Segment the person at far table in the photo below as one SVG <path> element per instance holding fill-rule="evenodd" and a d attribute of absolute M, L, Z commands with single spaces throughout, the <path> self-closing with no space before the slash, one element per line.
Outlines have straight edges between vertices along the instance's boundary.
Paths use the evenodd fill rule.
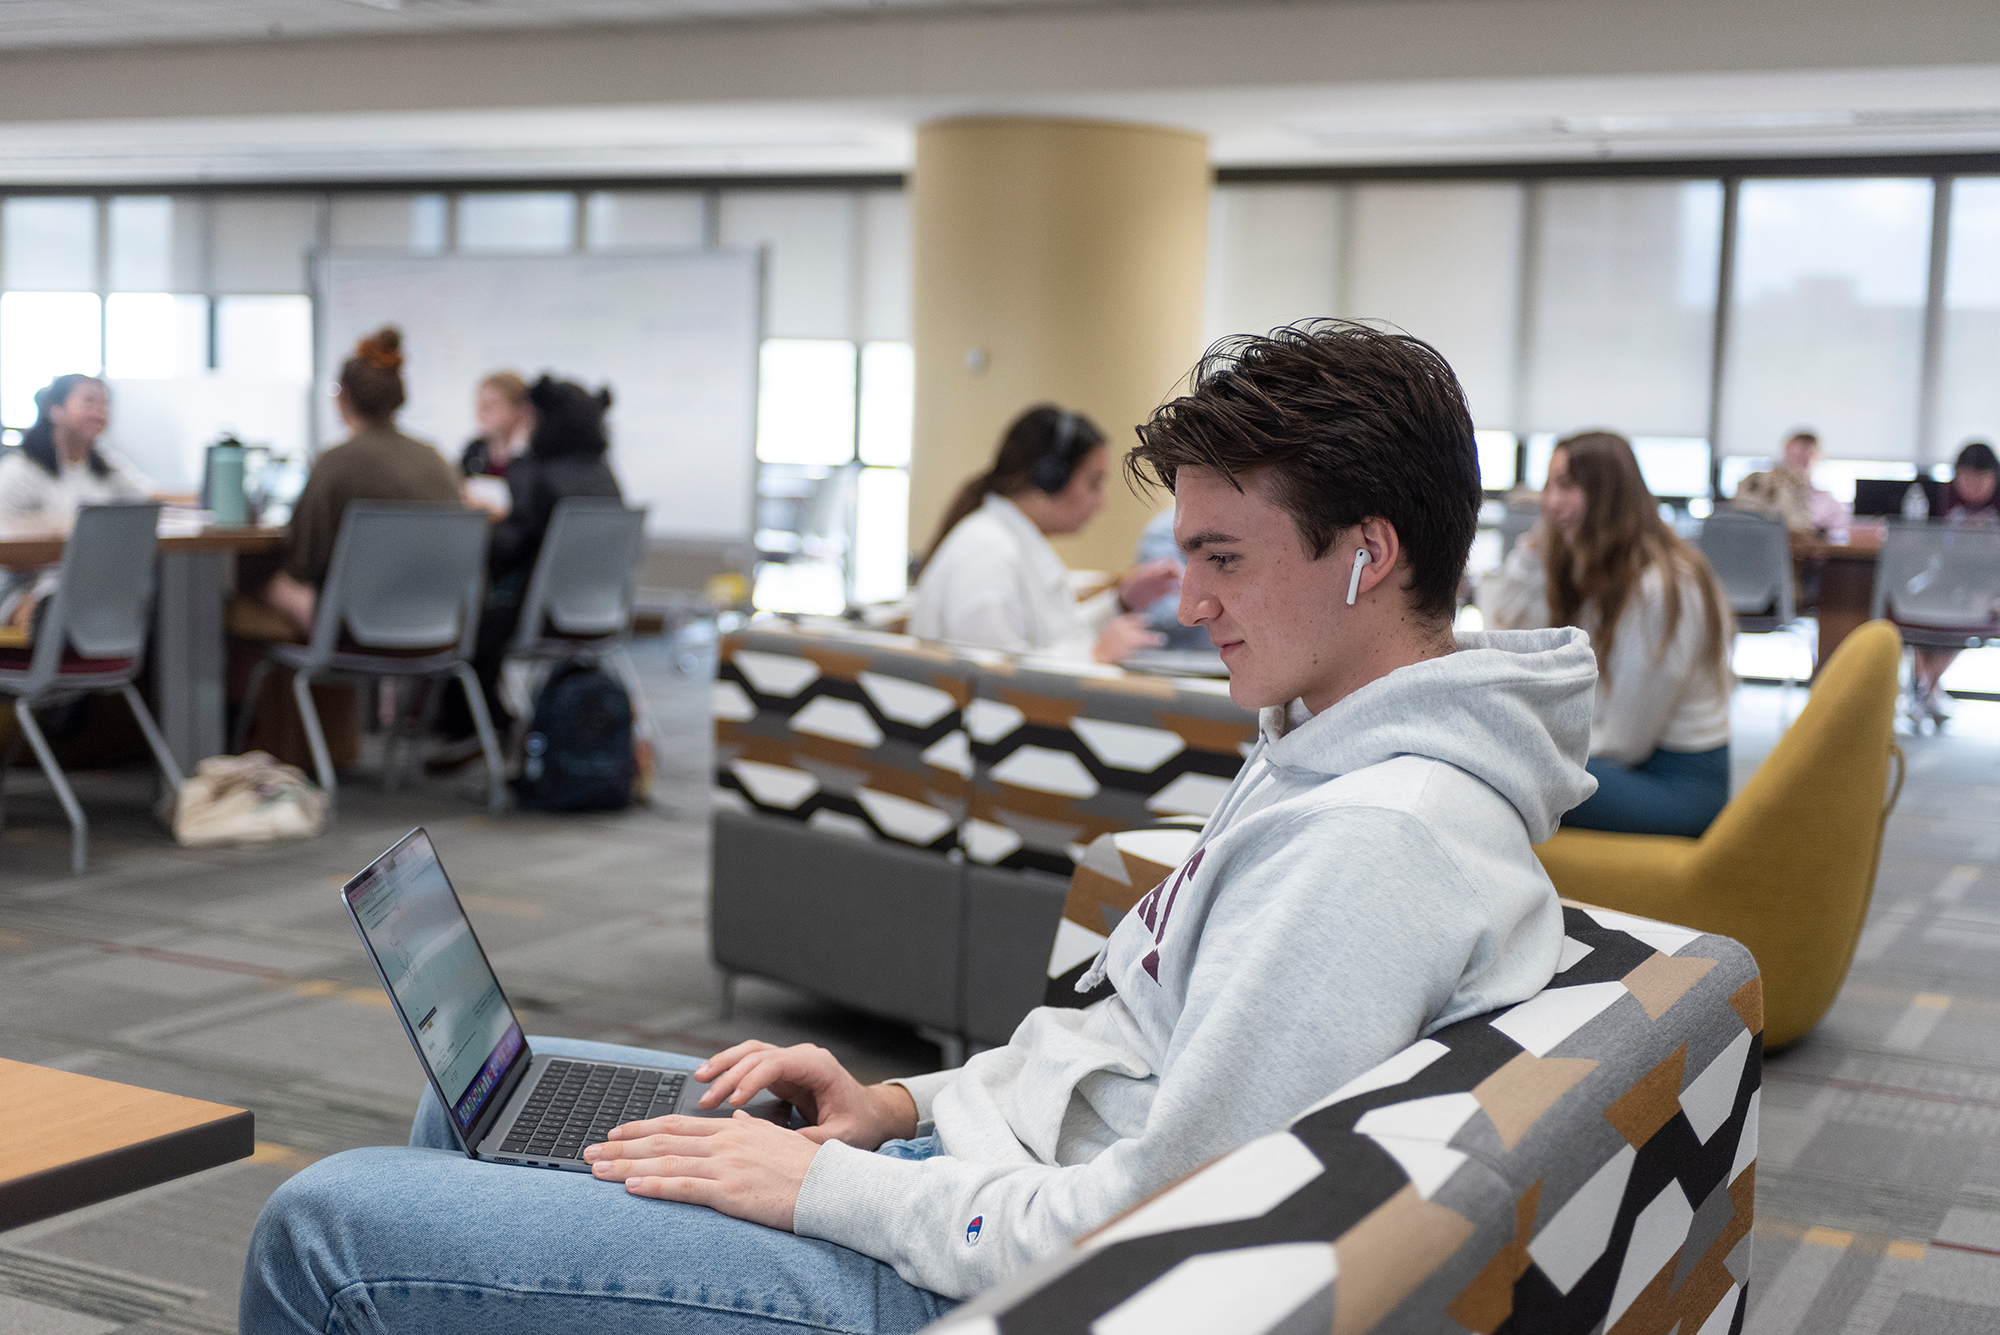
<path fill-rule="evenodd" d="M 525 452 L 513 460 L 505 477 L 512 504 L 490 533 L 488 553 L 488 586 L 473 663 L 495 726 L 504 729 L 513 717 L 497 691 L 504 653 L 518 626 L 523 598 L 557 502 L 574 497 L 623 499 L 619 484 L 605 460 L 609 442 L 605 420 L 613 398 L 608 387 L 592 392 L 582 386 L 543 375 L 526 393 L 534 424 Z M 481 754 L 474 723 L 461 687 L 449 683 L 438 726 L 450 744 L 427 763 L 432 770 L 456 767 Z"/>
<path fill-rule="evenodd" d="M 1739 508 L 1783 517 L 1790 531 L 1803 534 L 1824 533 L 1848 529 L 1852 517 L 1850 508 L 1812 483 L 1812 471 L 1822 452 L 1817 434 L 1807 430 L 1795 431 L 1785 442 L 1780 463 L 1770 470 L 1748 474 L 1740 482 L 1732 503 Z"/>
<path fill-rule="evenodd" d="M 1968 440 L 1956 458 L 1952 479 L 1943 490 L 1938 518 L 1947 524 L 2000 528 L 2000 459 L 1987 441 Z M 1913 722 L 1943 723 L 1951 717 L 1948 698 L 1941 686 L 1941 677 L 1961 652 L 1954 649 L 1919 648 L 1915 649 L 1912 687 L 1906 710 Z"/>
<path fill-rule="evenodd" d="M 1004 434 L 991 469 L 964 484 L 938 527 L 920 576 L 907 629 L 916 637 L 1016 652 L 1116 663 L 1138 649 L 1158 647 L 1162 638 L 1147 628 L 1141 614 L 1179 583 L 1178 562 L 1163 558 L 1128 571 L 1113 588 L 1080 603 L 1074 595 L 1069 570 L 1047 539 L 1080 532 L 1102 508 L 1108 454 L 1103 433 L 1088 418 L 1048 403 L 1026 410 Z"/>
<path fill-rule="evenodd" d="M 1508 556 L 1492 606 L 1495 624 L 1505 629 L 1574 625 L 1589 632 L 1599 669 L 1588 767 L 1598 791 L 1563 818 L 1564 826 L 1636 833 L 1700 836 L 1728 801 L 1733 618 L 1728 602 L 1705 558 L 1662 520 L 1626 438 L 1595 430 L 1560 441 L 1552 454 L 1538 522 Z"/>
<path fill-rule="evenodd" d="M 35 394 L 38 415 L 16 449 L 0 454 L 0 532 L 25 536 L 69 533 L 81 506 L 152 498 L 153 482 L 119 454 L 99 442 L 109 423 L 108 394 L 103 380 L 82 373 L 61 375 Z M 58 566 L 41 569 L 0 569 L 0 625 L 22 633 L 31 627 L 35 610 L 57 586 Z"/>
<path fill-rule="evenodd" d="M 482 477 L 506 478 L 511 461 L 526 452 L 535 420 L 529 387 L 516 372 L 504 370 L 487 375 L 476 388 L 475 419 L 481 434 L 466 444 L 460 460 L 460 470 L 467 478 Z"/>
<path fill-rule="evenodd" d="M 459 480 L 452 468 L 435 449 L 396 430 L 395 418 L 406 399 L 402 373 L 401 331 L 390 325 L 363 339 L 341 369 L 335 396 L 337 409 L 351 437 L 319 455 L 293 510 L 280 568 L 263 589 L 262 602 L 278 613 L 298 637 L 310 636 L 318 592 L 326 577 L 342 518 L 349 502 L 374 500 L 423 502 L 441 506 L 461 505 Z"/>

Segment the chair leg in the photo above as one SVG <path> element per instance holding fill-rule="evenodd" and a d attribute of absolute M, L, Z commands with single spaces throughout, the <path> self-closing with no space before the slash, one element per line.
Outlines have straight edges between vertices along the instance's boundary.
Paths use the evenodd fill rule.
<path fill-rule="evenodd" d="M 0 831 L 5 829 L 5 782 L 16 762 L 25 733 L 17 729 L 7 746 L 4 755 L 0 755 Z M 17 713 L 22 707 L 16 704 Z"/>
<path fill-rule="evenodd" d="M 311 683 L 306 673 L 300 672 L 294 675 L 293 693 L 307 736 L 319 782 L 328 800 L 328 813 L 333 812 L 337 781 L 329 750 L 311 693 Z"/>
<path fill-rule="evenodd" d="M 461 662 L 454 667 L 454 675 L 464 688 L 488 771 L 489 797 L 489 810 L 497 814 L 505 806 L 505 785 L 504 764 L 490 715 L 476 674 L 468 663 Z"/>
<path fill-rule="evenodd" d="M 119 688 L 140 727 L 170 790 L 178 791 L 183 779 L 178 764 L 143 699 L 131 682 Z"/>
<path fill-rule="evenodd" d="M 239 715 L 232 741 L 232 749 L 235 754 L 242 754 L 247 739 L 247 735 L 253 722 L 262 687 L 271 669 L 270 659 L 260 658 L 253 666 L 247 681 L 245 693 L 239 707 Z"/>
<path fill-rule="evenodd" d="M 644 684 L 638 672 L 636 663 L 625 646 L 621 644 L 615 647 L 609 655 L 641 720 L 654 751 L 654 770 L 656 777 L 665 759 L 665 741 L 655 712 L 647 701 L 644 691 Z"/>
<path fill-rule="evenodd" d="M 29 707 L 16 703 L 16 720 L 56 793 L 72 827 L 72 873 L 80 874 L 84 871 L 87 857 L 88 827 L 84 813 Z"/>

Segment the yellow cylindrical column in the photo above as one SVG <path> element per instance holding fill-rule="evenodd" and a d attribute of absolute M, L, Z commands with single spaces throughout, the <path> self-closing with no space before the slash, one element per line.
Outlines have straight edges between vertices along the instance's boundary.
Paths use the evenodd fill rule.
<path fill-rule="evenodd" d="M 1118 478 L 1116 464 L 1134 441 L 1133 430 L 1170 392 L 1199 354 L 1210 178 L 1205 136 L 1171 128 L 1090 121 L 996 117 L 953 119 L 919 128 L 911 192 L 914 262 L 915 428 L 911 476 L 910 538 L 913 554 L 922 551 L 956 489 L 987 468 L 1006 424 L 1034 402 L 1052 401 L 1090 416 L 1109 436 L 1114 473 L 1105 510 L 1085 533 L 1056 543 L 1072 567 L 1117 570 L 1130 563 L 1137 534 L 1159 501 L 1136 499 Z"/>

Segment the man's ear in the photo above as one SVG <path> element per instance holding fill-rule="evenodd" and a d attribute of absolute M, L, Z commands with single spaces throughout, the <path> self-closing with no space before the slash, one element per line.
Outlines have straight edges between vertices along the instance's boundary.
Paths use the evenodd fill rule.
<path fill-rule="evenodd" d="M 1392 523 L 1378 516 L 1369 516 L 1353 528 L 1355 551 L 1366 550 L 1369 554 L 1369 560 L 1361 566 L 1358 583 L 1358 593 L 1365 595 L 1390 577 L 1391 572 L 1399 567 L 1401 551 L 1400 539 Z"/>

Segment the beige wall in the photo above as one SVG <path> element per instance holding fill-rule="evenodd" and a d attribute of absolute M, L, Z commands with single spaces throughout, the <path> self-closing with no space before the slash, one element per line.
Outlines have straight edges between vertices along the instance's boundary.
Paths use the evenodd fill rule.
<path fill-rule="evenodd" d="M 1110 437 L 1115 467 L 1105 510 L 1087 532 L 1056 544 L 1073 567 L 1115 569 L 1130 563 L 1138 531 L 1160 500 L 1141 501 L 1116 478 L 1115 462 L 1134 441 L 1133 430 L 1170 392 L 1199 353 L 1210 175 L 1203 136 L 1158 127 L 1068 120 L 970 117 L 920 127 L 911 184 L 916 395 L 911 507 L 912 548 L 922 548 L 959 484 L 988 467 L 1004 427 L 1025 407 L 1048 399 L 1091 416 Z M 967 365 L 975 349 L 984 365 Z"/>

